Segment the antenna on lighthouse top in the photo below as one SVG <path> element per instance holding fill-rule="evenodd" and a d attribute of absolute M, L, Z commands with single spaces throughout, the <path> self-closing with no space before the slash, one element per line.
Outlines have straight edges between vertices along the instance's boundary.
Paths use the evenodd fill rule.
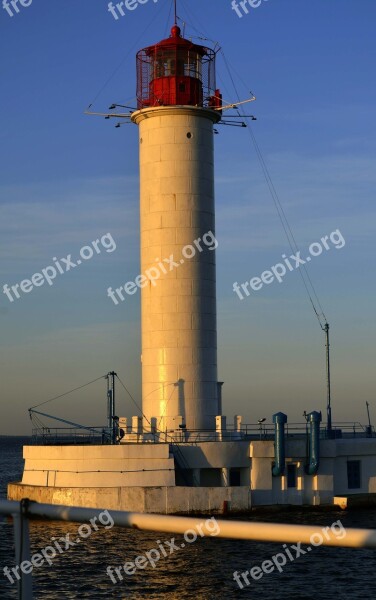
<path fill-rule="evenodd" d="M 174 24 L 177 25 L 177 0 L 174 0 Z"/>

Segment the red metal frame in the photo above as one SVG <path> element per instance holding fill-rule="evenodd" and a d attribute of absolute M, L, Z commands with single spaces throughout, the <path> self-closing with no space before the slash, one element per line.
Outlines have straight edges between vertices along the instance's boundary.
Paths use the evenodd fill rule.
<path fill-rule="evenodd" d="M 222 104 L 221 94 L 216 88 L 215 53 L 212 49 L 198 45 L 181 37 L 181 29 L 175 24 L 171 31 L 171 37 L 152 46 L 140 50 L 137 55 L 137 100 L 139 109 L 156 106 L 163 106 L 186 105 L 214 108 L 219 108 Z"/>

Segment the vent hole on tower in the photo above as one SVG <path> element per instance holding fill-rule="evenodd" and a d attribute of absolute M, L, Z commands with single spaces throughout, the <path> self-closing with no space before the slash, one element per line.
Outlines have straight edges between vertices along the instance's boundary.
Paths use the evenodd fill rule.
<path fill-rule="evenodd" d="M 140 140 L 140 144 L 144 143 L 143 142 L 143 138 L 141 136 Z"/>
<path fill-rule="evenodd" d="M 187 138 L 190 139 L 192 138 L 192 133 L 190 132 L 187 133 Z"/>

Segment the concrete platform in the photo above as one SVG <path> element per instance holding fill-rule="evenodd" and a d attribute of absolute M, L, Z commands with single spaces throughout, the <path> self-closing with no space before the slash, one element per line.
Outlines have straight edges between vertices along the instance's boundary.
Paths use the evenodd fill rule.
<path fill-rule="evenodd" d="M 65 488 L 28 485 L 20 483 L 9 483 L 8 488 L 8 499 L 18 501 L 24 498 L 43 503 L 116 510 L 132 511 L 144 513 L 169 514 L 218 514 L 247 512 L 251 510 L 251 491 L 249 486 L 229 487 L 157 487 Z"/>

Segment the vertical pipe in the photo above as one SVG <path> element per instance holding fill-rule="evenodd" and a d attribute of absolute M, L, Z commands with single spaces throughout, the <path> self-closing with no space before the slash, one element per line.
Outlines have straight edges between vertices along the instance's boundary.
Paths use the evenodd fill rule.
<path fill-rule="evenodd" d="M 272 470 L 272 474 L 274 477 L 283 476 L 285 469 L 285 443 L 284 426 L 287 422 L 287 417 L 284 413 L 280 412 L 273 415 L 273 422 L 275 425 L 275 437 L 274 442 L 275 460 L 275 464 Z"/>
<path fill-rule="evenodd" d="M 321 412 L 313 411 L 307 415 L 307 422 L 309 423 L 308 442 L 308 462 L 306 466 L 306 473 L 310 475 L 316 475 L 318 471 L 320 462 L 320 424 L 322 420 Z"/>

